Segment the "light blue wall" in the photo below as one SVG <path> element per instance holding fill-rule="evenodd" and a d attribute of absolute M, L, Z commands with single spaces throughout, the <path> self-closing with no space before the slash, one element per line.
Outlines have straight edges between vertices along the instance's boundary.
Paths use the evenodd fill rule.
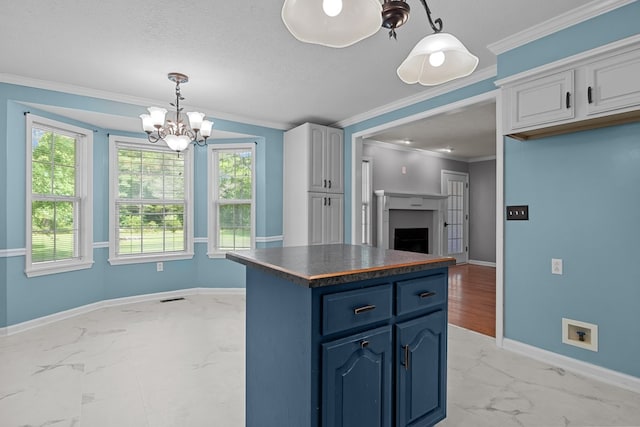
<path fill-rule="evenodd" d="M 406 107 L 363 121 L 347 127 L 344 130 L 345 149 L 344 153 L 345 163 L 345 197 L 344 230 L 345 242 L 351 242 L 352 223 L 351 225 L 352 205 L 352 135 L 388 123 L 445 105 L 476 96 L 496 89 L 492 79 L 487 79 L 482 81 Z M 416 90 L 422 90 L 422 87 L 416 86 Z"/>
<path fill-rule="evenodd" d="M 193 260 L 169 261 L 164 263 L 164 272 L 156 272 L 155 263 L 111 266 L 108 262 L 108 248 L 94 248 L 94 266 L 90 269 L 31 278 L 24 275 L 24 256 L 0 257 L 0 327 L 14 324 L 106 299 L 198 287 L 244 287 L 244 267 L 224 259 L 209 259 L 206 255 L 206 243 L 196 243 Z M 24 111 L 94 130 L 94 242 L 108 242 L 108 129 L 100 129 L 23 105 L 26 103 L 36 103 L 134 117 L 143 112 L 144 107 L 16 85 L 0 84 L 0 123 L 6 132 L 0 134 L 0 152 L 5 153 L 0 160 L 4 179 L 0 191 L 2 206 L 0 213 L 0 250 L 25 249 L 25 130 Z M 225 131 L 256 135 L 256 138 L 229 140 L 225 143 L 256 141 L 256 237 L 280 236 L 282 232 L 282 153 L 283 131 L 223 120 L 215 120 L 216 129 Z M 207 169 L 205 148 L 191 147 L 196 150 L 194 172 L 194 236 L 207 237 Z M 279 241 L 257 246 L 278 246 Z M 125 134 L 126 136 L 145 137 L 145 134 Z M 124 134 L 117 131 L 110 131 L 114 134 Z"/>
<path fill-rule="evenodd" d="M 640 234 L 638 186 L 640 182 L 640 124 L 636 123 L 523 142 L 505 138 L 505 201 L 507 205 L 529 204 L 530 221 L 505 222 L 505 337 L 621 372 L 640 377 L 640 309 L 640 266 L 638 262 Z M 640 1 L 499 56 L 498 66 L 501 77 L 639 33 Z M 599 352 L 595 352 L 561 344 L 561 317 L 598 324 L 599 328 Z M 563 258 L 564 274 L 560 276 L 551 274 L 551 258 Z"/>

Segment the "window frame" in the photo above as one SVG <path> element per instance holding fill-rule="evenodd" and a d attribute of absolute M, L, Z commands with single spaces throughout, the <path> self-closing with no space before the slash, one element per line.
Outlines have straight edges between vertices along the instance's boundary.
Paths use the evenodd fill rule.
<path fill-rule="evenodd" d="M 218 249 L 218 233 L 219 227 L 218 208 L 217 204 L 219 199 L 218 186 L 213 184 L 216 182 L 218 167 L 218 159 L 217 152 L 242 151 L 250 150 L 252 159 L 251 167 L 252 187 L 251 210 L 251 220 L 250 249 L 255 249 L 256 245 L 256 150 L 255 143 L 245 143 L 211 144 L 207 146 L 207 158 L 208 180 L 207 186 L 208 200 L 208 236 L 207 240 L 208 244 L 208 249 L 207 254 L 209 258 L 223 258 L 228 251 Z"/>
<path fill-rule="evenodd" d="M 185 230 L 185 251 L 175 251 L 163 253 L 141 254 L 123 256 L 117 254 L 117 243 L 118 233 L 116 229 L 119 225 L 119 219 L 117 210 L 118 190 L 119 183 L 118 178 L 118 149 L 122 147 L 137 150 L 177 154 L 161 141 L 156 144 L 150 143 L 147 139 L 127 137 L 116 135 L 109 135 L 109 260 L 110 265 L 119 265 L 190 259 L 194 258 L 194 191 L 193 178 L 194 162 L 193 149 L 188 149 L 178 155 L 185 158 L 184 182 L 185 208 L 183 219 Z"/>
<path fill-rule="evenodd" d="M 91 130 L 27 113 L 26 118 L 26 180 L 25 241 L 25 273 L 27 278 L 91 268 L 94 264 L 93 255 L 93 131 Z M 51 261 L 33 262 L 32 253 L 32 203 L 38 198 L 34 198 L 32 183 L 33 165 L 33 127 L 72 137 L 76 140 L 75 153 L 75 193 L 73 197 L 65 196 L 61 199 L 77 199 L 77 209 L 74 209 L 74 220 L 78 222 L 78 233 L 75 240 L 74 248 L 77 252 L 77 256 L 71 259 L 55 260 Z M 52 195 L 51 200 L 59 199 Z"/>

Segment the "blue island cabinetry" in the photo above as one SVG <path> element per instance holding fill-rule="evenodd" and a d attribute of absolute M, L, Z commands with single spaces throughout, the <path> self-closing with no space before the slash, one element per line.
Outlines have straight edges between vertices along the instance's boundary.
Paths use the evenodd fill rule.
<path fill-rule="evenodd" d="M 433 425 L 446 417 L 447 266 L 454 263 L 453 259 L 347 245 L 322 246 L 257 250 L 248 255 L 239 251 L 228 257 L 246 265 L 246 426 L 251 427 L 418 427 Z M 308 264 L 296 269 L 300 262 Z"/>

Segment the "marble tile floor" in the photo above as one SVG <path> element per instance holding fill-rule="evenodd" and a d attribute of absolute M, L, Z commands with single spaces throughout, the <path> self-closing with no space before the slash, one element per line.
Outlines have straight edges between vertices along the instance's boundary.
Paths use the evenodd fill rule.
<path fill-rule="evenodd" d="M 167 303 L 146 302 L 102 309 L 0 339 L 0 427 L 44 426 L 123 427 L 231 427 L 244 426 L 244 294 L 188 296 L 185 300 Z M 453 326 L 449 326 L 448 418 L 438 426 L 502 427 L 506 426 L 640 426 L 640 395 L 561 370 L 495 347 L 494 339 Z"/>

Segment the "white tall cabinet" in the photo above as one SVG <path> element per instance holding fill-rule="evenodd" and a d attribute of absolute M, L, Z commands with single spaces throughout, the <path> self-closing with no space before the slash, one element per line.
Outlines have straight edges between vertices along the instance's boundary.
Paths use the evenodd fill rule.
<path fill-rule="evenodd" d="M 286 132 L 284 136 L 284 169 L 283 173 L 284 189 L 284 207 L 283 212 L 284 246 L 343 243 L 344 234 L 343 223 L 344 201 L 344 153 L 343 130 L 315 124 L 306 123 Z"/>

